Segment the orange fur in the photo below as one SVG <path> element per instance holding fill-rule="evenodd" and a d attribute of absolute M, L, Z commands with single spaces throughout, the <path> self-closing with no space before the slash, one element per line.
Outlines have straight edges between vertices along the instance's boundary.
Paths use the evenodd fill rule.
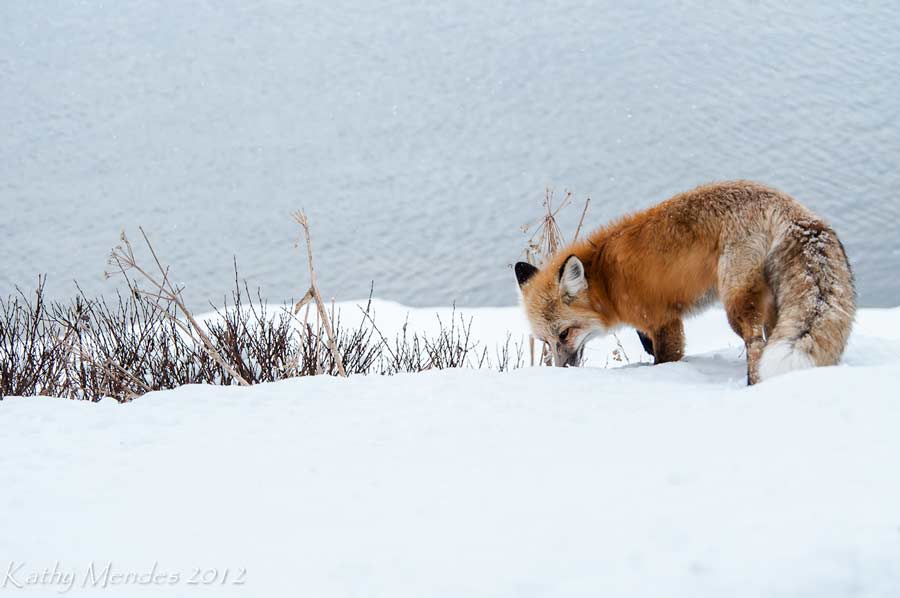
<path fill-rule="evenodd" d="M 753 182 L 737 181 L 707 185 L 678 195 L 650 209 L 621 218 L 552 256 L 541 270 L 520 279 L 523 302 L 535 335 L 549 342 L 559 365 L 573 364 L 588 336 L 626 324 L 646 332 L 653 342 L 658 363 L 680 359 L 683 353 L 682 317 L 718 298 L 722 299 L 732 328 L 745 340 L 748 352 L 748 382 L 759 380 L 758 366 L 768 339 L 777 340 L 806 355 L 816 366 L 837 363 L 849 333 L 856 305 L 852 274 L 837 236 L 825 223 L 784 193 Z M 582 263 L 586 287 L 567 294 L 561 271 L 570 267 L 573 282 L 579 269 L 572 256 Z"/>

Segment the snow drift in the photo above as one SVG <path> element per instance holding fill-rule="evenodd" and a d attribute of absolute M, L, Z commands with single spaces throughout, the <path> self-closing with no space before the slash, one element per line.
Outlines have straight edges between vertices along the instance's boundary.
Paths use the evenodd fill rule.
<path fill-rule="evenodd" d="M 683 362 L 654 367 L 639 363 L 638 340 L 628 331 L 591 347 L 591 367 L 577 369 L 527 368 L 511 372 L 452 370 L 387 377 L 310 377 L 248 388 L 190 387 L 152 394 L 124 406 L 108 400 L 95 404 L 45 398 L 13 398 L 0 402 L 0 549 L 2 589 L 13 595 L 103 595 L 383 596 L 393 598 L 431 596 L 896 596 L 900 575 L 900 310 L 862 310 L 843 365 L 791 373 L 747 389 L 741 346 L 717 310 L 687 323 L 688 356 Z M 524 320 L 516 308 L 461 310 L 473 318 L 473 332 L 488 343 L 524 333 Z M 379 302 L 378 322 L 427 326 L 437 310 L 413 310 Z"/>

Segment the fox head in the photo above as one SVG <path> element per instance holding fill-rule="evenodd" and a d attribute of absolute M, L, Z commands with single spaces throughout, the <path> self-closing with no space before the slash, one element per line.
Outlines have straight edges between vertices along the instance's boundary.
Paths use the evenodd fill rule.
<path fill-rule="evenodd" d="M 577 366 L 581 364 L 584 346 L 591 337 L 605 333 L 607 327 L 600 314 L 593 306 L 588 281 L 582 261 L 575 254 L 550 260 L 542 270 L 526 262 L 518 262 L 515 266 L 515 272 L 522 295 L 524 307 L 534 336 L 549 345 L 555 366 Z"/>

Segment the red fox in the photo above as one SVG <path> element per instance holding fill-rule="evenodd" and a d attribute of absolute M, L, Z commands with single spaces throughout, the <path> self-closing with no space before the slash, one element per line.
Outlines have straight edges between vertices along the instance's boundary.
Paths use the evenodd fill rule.
<path fill-rule="evenodd" d="M 675 196 L 650 209 L 621 218 L 557 253 L 540 269 L 521 261 L 514 268 L 533 335 L 549 345 L 556 366 L 580 365 L 585 342 L 622 324 L 634 326 L 657 364 L 680 360 L 684 353 L 683 317 L 721 299 L 731 328 L 745 341 L 748 385 L 791 370 L 839 363 L 854 321 L 856 298 L 853 276 L 844 248 L 834 231 L 825 222 L 783 192 L 748 180 L 708 184 Z"/>

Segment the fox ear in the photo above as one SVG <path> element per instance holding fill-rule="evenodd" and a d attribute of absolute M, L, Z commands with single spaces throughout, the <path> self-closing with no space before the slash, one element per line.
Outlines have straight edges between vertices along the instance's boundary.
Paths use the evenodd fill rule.
<path fill-rule="evenodd" d="M 514 269 L 519 286 L 521 287 L 537 273 L 538 269 L 534 266 L 526 262 L 519 262 L 515 264 Z"/>
<path fill-rule="evenodd" d="M 564 294 L 572 298 L 588 287 L 583 264 L 579 258 L 574 255 L 570 255 L 564 262 L 559 271 L 559 282 L 560 288 Z"/>

